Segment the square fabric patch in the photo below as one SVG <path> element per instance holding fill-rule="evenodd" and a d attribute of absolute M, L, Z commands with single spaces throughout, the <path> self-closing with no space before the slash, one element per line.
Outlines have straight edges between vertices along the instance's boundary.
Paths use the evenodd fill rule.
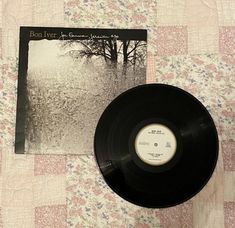
<path fill-rule="evenodd" d="M 174 55 L 180 55 L 187 54 L 188 50 L 188 36 L 187 27 L 185 26 L 160 26 L 156 28 L 156 38 L 157 55 L 161 56 Z"/>
<path fill-rule="evenodd" d="M 55 205 L 51 206 L 46 206 L 36 207 L 35 210 L 35 228 L 52 228 L 50 227 L 59 228 L 65 228 L 66 226 L 66 213 L 67 213 L 66 209 L 66 205 Z"/>

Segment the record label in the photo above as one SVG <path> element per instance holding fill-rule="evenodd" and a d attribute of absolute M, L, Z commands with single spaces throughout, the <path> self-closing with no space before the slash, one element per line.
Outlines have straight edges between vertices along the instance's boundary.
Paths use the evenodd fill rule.
<path fill-rule="evenodd" d="M 135 140 L 135 149 L 138 156 L 142 161 L 150 165 L 156 166 L 165 164 L 171 160 L 175 154 L 177 145 L 176 138 L 171 130 L 167 127 L 165 125 L 159 124 L 153 123 L 155 124 L 150 124 L 142 128 L 138 133 Z"/>

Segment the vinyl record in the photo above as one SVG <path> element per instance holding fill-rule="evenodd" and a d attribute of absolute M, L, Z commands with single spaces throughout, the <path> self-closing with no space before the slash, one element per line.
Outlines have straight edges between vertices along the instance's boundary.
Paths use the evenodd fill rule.
<path fill-rule="evenodd" d="M 193 96 L 187 92 L 179 88 L 173 86 L 161 84 L 149 84 L 135 87 L 125 92 L 112 101 L 103 113 L 98 123 L 95 134 L 94 143 L 96 160 L 103 176 L 106 182 L 111 188 L 116 193 L 123 198 L 137 205 L 152 208 L 159 208 L 173 206 L 183 202 L 191 198 L 203 188 L 213 173 L 217 161 L 218 153 L 218 138 L 216 128 L 212 118 L 206 108 Z"/>

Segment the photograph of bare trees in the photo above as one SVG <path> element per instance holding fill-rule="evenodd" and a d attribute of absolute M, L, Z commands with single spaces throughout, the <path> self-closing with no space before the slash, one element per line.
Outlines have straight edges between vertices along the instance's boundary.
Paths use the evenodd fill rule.
<path fill-rule="evenodd" d="M 38 40 L 32 40 L 29 42 L 26 99 L 25 144 L 25 153 L 36 154 L 89 154 L 93 153 L 93 138 L 96 125 L 100 116 L 108 104 L 119 94 L 132 87 L 146 82 L 146 63 L 147 45 L 146 41 L 140 40 L 132 40 L 118 39 L 118 35 L 110 38 L 98 38 L 91 37 L 88 39 L 66 39 L 48 40 L 44 39 Z"/>
<path fill-rule="evenodd" d="M 132 40 L 134 41 L 128 40 L 122 40 L 120 41 L 115 39 L 105 40 L 89 40 L 77 41 L 75 42 L 80 43 L 83 47 L 84 48 L 77 53 L 80 57 L 92 58 L 94 56 L 99 56 L 103 58 L 106 63 L 111 63 L 115 66 L 118 62 L 122 62 L 125 68 L 127 64 L 131 64 L 134 67 L 138 64 L 142 66 L 145 65 L 146 53 L 146 41 Z M 70 45 L 75 41 L 68 41 L 66 42 L 65 42 L 64 46 Z"/>

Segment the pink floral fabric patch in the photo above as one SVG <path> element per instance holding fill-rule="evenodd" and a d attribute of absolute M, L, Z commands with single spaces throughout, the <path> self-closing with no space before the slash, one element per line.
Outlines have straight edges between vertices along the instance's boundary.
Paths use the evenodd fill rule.
<path fill-rule="evenodd" d="M 157 51 L 157 55 L 161 56 L 174 55 L 180 55 L 187 54 L 188 52 L 188 34 L 187 27 L 185 26 L 160 26 L 156 28 L 156 37 L 155 39 Z"/>
<path fill-rule="evenodd" d="M 54 205 L 52 206 L 46 206 L 36 207 L 35 210 L 35 227 L 38 228 L 66 228 L 66 213 L 67 213 L 66 209 L 66 205 Z"/>
<path fill-rule="evenodd" d="M 220 53 L 225 54 L 235 54 L 235 26 L 222 26 L 224 27 L 220 27 L 219 32 L 219 47 Z"/>
<path fill-rule="evenodd" d="M 225 224 L 225 228 L 230 228 L 235 227 L 235 202 L 225 202 L 224 207 L 225 222 L 224 226 Z"/>
<path fill-rule="evenodd" d="M 47 155 L 35 155 L 34 160 L 34 174 L 37 175 L 56 175 L 65 174 L 66 170 L 65 168 L 66 166 L 66 156 Z"/>
<path fill-rule="evenodd" d="M 0 89 L 2 93 L 3 98 L 1 99 L 2 105 L 1 103 L 2 109 L 0 127 L 1 131 L 0 132 L 0 141 L 4 141 L 6 145 L 12 145 L 14 141 L 15 131 L 15 120 L 16 98 L 16 92 L 17 74 L 18 68 L 17 63 L 18 65 L 18 59 L 16 58 L 12 58 L 8 57 L 10 58 L 3 58 L 0 63 L 0 66 L 2 75 L 2 79 L 0 83 Z"/>
<path fill-rule="evenodd" d="M 235 171 L 235 141 L 232 139 L 228 139 L 230 140 L 226 140 L 222 141 L 222 147 L 224 162 L 224 167 L 225 171 Z"/>
<path fill-rule="evenodd" d="M 160 211 L 156 213 L 158 214 L 160 218 L 161 226 L 165 228 L 171 227 L 178 228 L 184 227 L 185 228 L 189 228 L 193 227 L 193 214 L 192 201 L 189 201 L 185 203 L 174 207 L 158 210 Z"/>

